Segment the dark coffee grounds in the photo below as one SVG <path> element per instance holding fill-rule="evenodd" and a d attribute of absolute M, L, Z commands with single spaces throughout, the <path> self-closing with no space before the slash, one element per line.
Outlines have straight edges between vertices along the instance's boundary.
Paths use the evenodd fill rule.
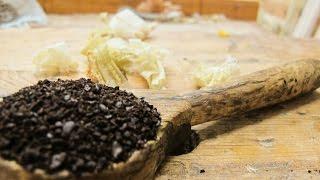
<path fill-rule="evenodd" d="M 38 82 L 36 85 L 24 88 L 12 95 L 4 98 L 0 105 L 0 154 L 2 158 L 9 160 L 15 160 L 27 170 L 32 172 L 36 169 L 44 169 L 48 174 L 56 173 L 62 170 L 67 170 L 77 176 L 82 176 L 88 173 L 97 173 L 112 163 L 126 161 L 134 151 L 142 148 L 148 140 L 155 140 L 157 130 L 160 125 L 160 116 L 156 109 L 143 100 L 134 96 L 133 94 L 115 88 L 93 83 L 91 80 L 81 79 L 76 81 L 60 80 L 54 82 L 46 80 Z"/>

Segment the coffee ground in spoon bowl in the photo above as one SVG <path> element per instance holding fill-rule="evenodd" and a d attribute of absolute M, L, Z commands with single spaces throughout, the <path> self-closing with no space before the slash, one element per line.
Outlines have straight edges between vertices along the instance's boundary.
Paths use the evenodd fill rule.
<path fill-rule="evenodd" d="M 64 80 L 52 81 L 46 80 L 40 81 L 35 85 L 21 89 L 16 93 L 6 97 L 0 103 L 0 157 L 6 160 L 14 160 L 28 171 L 32 172 L 37 169 L 41 169 L 50 174 L 58 173 L 63 170 L 67 170 L 76 176 L 82 176 L 91 173 L 98 173 L 112 163 L 116 163 L 126 161 L 134 151 L 143 148 L 146 142 L 156 138 L 156 134 L 161 122 L 160 115 L 154 107 L 141 98 L 137 98 L 131 93 L 103 85 L 94 83 L 90 80 L 86 79 L 80 79 L 78 80 Z"/>

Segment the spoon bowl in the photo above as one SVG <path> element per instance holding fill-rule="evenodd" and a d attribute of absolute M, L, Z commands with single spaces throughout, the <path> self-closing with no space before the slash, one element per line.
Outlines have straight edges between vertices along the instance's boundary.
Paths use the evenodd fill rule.
<path fill-rule="evenodd" d="M 126 162 L 116 163 L 110 166 L 103 171 L 97 174 L 89 174 L 79 179 L 152 179 L 160 165 L 166 157 L 167 152 L 179 146 L 180 139 L 177 137 L 186 137 L 190 134 L 181 134 L 184 128 L 189 128 L 193 125 L 215 120 L 225 117 L 232 116 L 260 108 L 280 103 L 317 89 L 320 85 L 320 61 L 311 59 L 292 62 L 284 65 L 271 68 L 241 77 L 227 84 L 211 88 L 204 89 L 189 93 L 177 96 L 174 92 L 168 91 L 133 90 L 134 95 L 146 97 L 146 100 L 157 108 L 161 115 L 162 120 L 161 125 L 158 130 L 156 140 L 148 141 L 145 145 L 143 149 L 135 151 Z M 27 172 L 19 165 L 13 161 L 8 161 L 0 158 L 0 179 L 76 179 L 69 172 L 65 171 L 52 175 L 47 175 L 43 170 L 37 170 L 33 173 Z"/>

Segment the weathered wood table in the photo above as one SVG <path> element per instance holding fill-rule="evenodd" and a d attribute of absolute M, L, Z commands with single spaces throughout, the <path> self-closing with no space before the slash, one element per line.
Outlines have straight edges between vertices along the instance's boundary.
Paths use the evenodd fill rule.
<path fill-rule="evenodd" d="M 198 147 L 192 153 L 173 157 L 169 157 L 160 169 L 157 175 L 157 179 L 196 179 L 255 178 L 270 179 L 308 177 L 320 178 L 320 90 L 283 104 L 253 112 L 241 117 L 207 123 L 193 127 L 200 135 L 201 141 Z M 212 65 L 223 62 L 225 56 L 229 54 L 237 58 L 241 67 L 241 73 L 245 74 L 290 61 L 305 58 L 316 58 L 320 60 L 320 42 L 313 40 L 296 40 L 277 36 L 262 30 L 254 23 L 225 21 L 217 23 L 177 24 L 160 24 L 152 34 L 150 43 L 169 49 L 172 54 L 165 60 L 165 64 L 168 76 L 168 89 L 174 90 L 179 93 L 196 89 L 191 80 L 192 60 L 200 61 Z M 33 54 L 42 48 L 56 42 L 65 41 L 69 44 L 72 54 L 80 61 L 85 62 L 85 58 L 78 53 L 86 42 L 89 32 L 94 28 L 103 26 L 97 15 L 87 15 L 59 16 L 51 15 L 49 26 L 44 28 L 0 30 L 0 95 L 5 95 L 9 92 L 13 92 L 22 87 L 36 82 L 38 78 L 32 75 L 34 68 L 31 61 Z M 146 86 L 141 79 L 133 77 L 130 80 L 133 88 L 142 88 Z M 221 38 L 215 34 L 220 29 L 230 32 L 231 36 L 227 38 Z"/>

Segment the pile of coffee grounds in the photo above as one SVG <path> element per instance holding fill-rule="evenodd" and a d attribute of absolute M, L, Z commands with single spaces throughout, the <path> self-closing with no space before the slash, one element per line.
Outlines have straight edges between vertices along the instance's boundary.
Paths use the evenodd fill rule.
<path fill-rule="evenodd" d="M 155 139 L 157 130 L 160 125 L 160 115 L 155 108 L 141 98 L 137 98 L 133 94 L 114 88 L 94 83 L 91 80 L 83 79 L 77 80 L 65 80 L 51 81 L 47 80 L 39 81 L 36 85 L 24 88 L 13 95 L 3 98 L 3 102 L 0 102 L 0 156 L 7 160 L 15 160 L 27 170 L 32 172 L 36 169 L 41 169 L 50 174 L 56 173 L 62 170 L 67 170 L 76 176 L 83 176 L 89 173 L 97 173 L 112 163 L 122 162 L 127 160 L 134 151 L 143 148 L 146 142 Z"/>

